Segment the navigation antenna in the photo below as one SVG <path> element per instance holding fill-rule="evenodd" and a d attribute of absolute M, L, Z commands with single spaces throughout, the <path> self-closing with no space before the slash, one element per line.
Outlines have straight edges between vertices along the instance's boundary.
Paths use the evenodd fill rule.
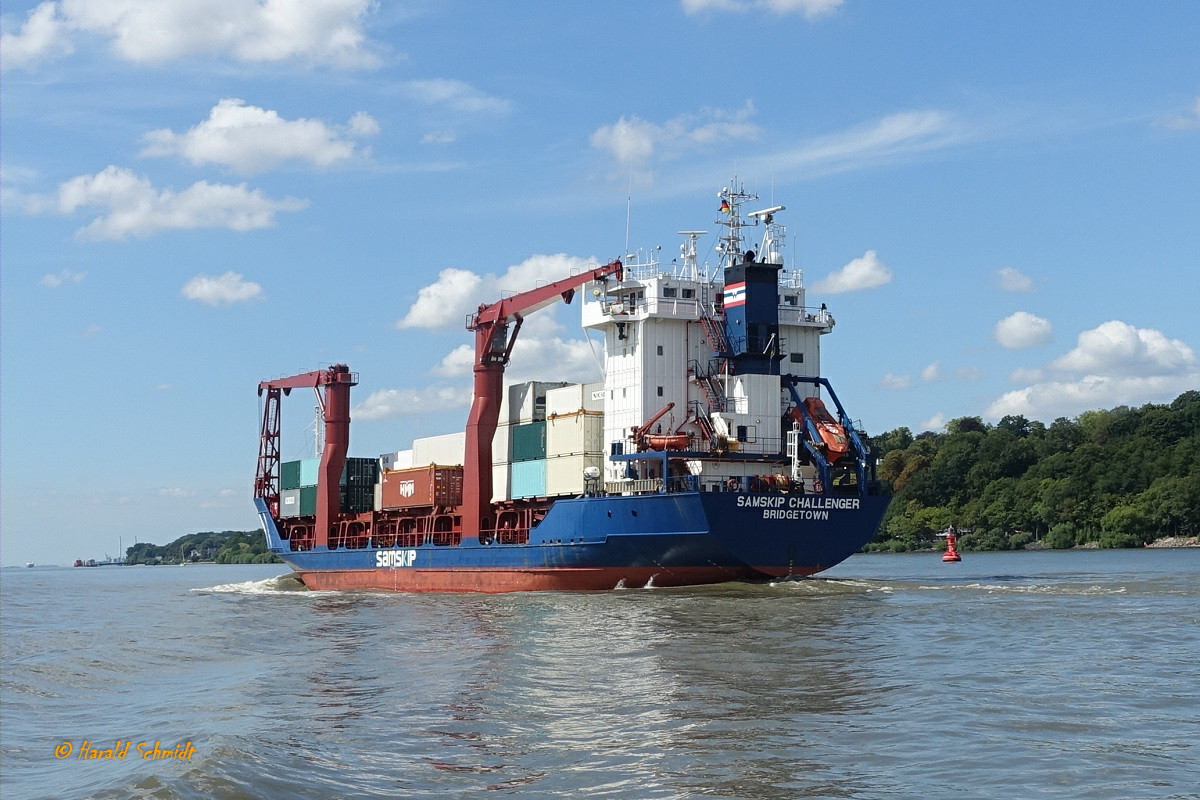
<path fill-rule="evenodd" d="M 320 458 L 324 447 L 323 437 L 324 431 L 324 409 L 319 403 L 315 406 L 314 415 L 314 421 L 310 428 L 314 433 L 314 458 Z"/>
<path fill-rule="evenodd" d="M 680 245 L 681 263 L 678 278 L 695 281 L 699 280 L 699 273 L 697 251 L 697 241 L 700 236 L 707 235 L 707 231 L 684 230 L 676 233 L 689 237 L 687 242 Z"/>
<path fill-rule="evenodd" d="M 721 257 L 722 266 L 727 267 L 738 264 L 743 260 L 744 244 L 741 229 L 744 225 L 741 218 L 740 207 L 745 201 L 758 199 L 758 195 L 744 192 L 735 175 L 731 182 L 733 188 L 725 187 L 716 194 L 721 201 L 720 210 L 726 218 L 717 220 L 717 224 L 724 226 L 728 231 L 720 237 L 716 248 Z"/>

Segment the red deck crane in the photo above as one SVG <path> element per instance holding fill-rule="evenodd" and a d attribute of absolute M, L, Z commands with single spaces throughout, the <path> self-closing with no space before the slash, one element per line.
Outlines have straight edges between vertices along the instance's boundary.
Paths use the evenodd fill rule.
<path fill-rule="evenodd" d="M 480 531 L 494 527 L 490 517 L 492 492 L 492 441 L 497 428 L 503 389 L 503 376 L 524 317 L 555 302 L 560 298 L 569 303 L 578 287 L 592 281 L 600 281 L 615 275 L 618 282 L 622 277 L 622 263 L 618 259 L 608 264 L 484 306 L 468 318 L 466 327 L 475 334 L 474 395 L 465 433 L 462 522 L 462 539 L 478 539 Z"/>
<path fill-rule="evenodd" d="M 340 484 L 349 442 L 350 406 L 350 388 L 357 384 L 357 375 L 342 363 L 325 369 L 285 378 L 260 382 L 258 389 L 259 396 L 266 395 L 260 439 L 260 449 L 255 484 L 255 496 L 265 499 L 273 517 L 277 516 L 279 508 L 280 430 L 280 408 L 281 394 L 286 395 L 294 388 L 312 388 L 322 409 L 325 426 L 325 442 L 321 457 L 316 503 L 315 546 L 328 546 L 330 528 L 340 510 Z M 320 390 L 324 386 L 324 397 Z"/>

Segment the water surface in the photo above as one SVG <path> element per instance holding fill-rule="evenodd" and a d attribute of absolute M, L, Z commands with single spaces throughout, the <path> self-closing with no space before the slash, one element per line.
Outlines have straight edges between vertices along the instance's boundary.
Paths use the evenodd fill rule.
<path fill-rule="evenodd" d="M 968 553 L 961 564 L 944 566 L 935 555 L 858 555 L 817 579 L 762 585 L 484 596 L 306 592 L 279 565 L 5 570 L 3 576 L 3 792 L 18 798 L 492 797 L 735 798 L 1200 798 L 1200 727 L 1196 689 L 1200 647 L 1200 550 Z M 119 740 L 165 749 L 191 742 L 189 759 L 77 759 L 83 741 L 103 750 Z M 55 758 L 65 742 L 73 754 Z"/>

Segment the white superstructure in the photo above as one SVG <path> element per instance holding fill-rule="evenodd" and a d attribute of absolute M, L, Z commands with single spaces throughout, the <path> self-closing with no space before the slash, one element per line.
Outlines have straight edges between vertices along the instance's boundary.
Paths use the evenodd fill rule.
<path fill-rule="evenodd" d="M 791 402 L 779 375 L 818 376 L 820 371 L 820 336 L 831 331 L 835 322 L 824 306 L 808 307 L 801 272 L 783 268 L 784 228 L 773 221 L 782 205 L 748 214 L 754 223 L 742 222 L 738 207 L 755 196 L 724 189 L 720 196 L 727 215 L 717 223 L 727 228 L 715 247 L 722 261 L 716 270 L 698 264 L 697 245 L 705 231 L 680 231 L 686 238 L 679 259 L 667 267 L 653 258 L 626 265 L 624 281 L 587 294 L 582 309 L 583 328 L 604 333 L 604 439 L 611 454 L 633 452 L 639 445 L 631 437 L 649 420 L 670 404 L 674 404 L 647 431 L 652 435 L 689 434 L 692 450 L 722 449 L 743 454 L 777 455 L 784 452 L 782 415 Z M 757 265 L 776 265 L 779 271 L 776 296 L 778 329 L 763 341 L 763 359 L 777 365 L 752 372 L 740 371 L 727 353 L 723 293 L 727 268 L 744 261 L 743 230 L 760 225 L 764 233 L 754 254 Z M 606 482 L 632 479 L 623 463 L 606 464 Z M 803 395 L 816 394 L 816 387 L 805 383 L 799 391 Z M 714 463 L 705 472 L 722 472 Z M 729 474 L 748 474 L 747 468 Z"/>

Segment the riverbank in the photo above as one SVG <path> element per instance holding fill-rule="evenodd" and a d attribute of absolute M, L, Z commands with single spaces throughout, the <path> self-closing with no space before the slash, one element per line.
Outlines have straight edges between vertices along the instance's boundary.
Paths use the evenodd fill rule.
<path fill-rule="evenodd" d="M 1189 548 L 1200 547 L 1200 537 L 1196 536 L 1190 536 L 1184 537 L 1176 536 L 1160 537 L 1154 541 L 1147 544 L 1146 547 L 1153 548 Z"/>

